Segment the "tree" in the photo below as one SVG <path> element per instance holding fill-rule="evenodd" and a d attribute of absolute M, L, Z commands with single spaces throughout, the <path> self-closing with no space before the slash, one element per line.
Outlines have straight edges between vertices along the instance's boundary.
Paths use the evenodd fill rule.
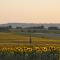
<path fill-rule="evenodd" d="M 44 26 L 42 25 L 39 27 L 42 29 L 44 29 Z"/>
<path fill-rule="evenodd" d="M 22 27 L 16 27 L 16 29 L 22 29 Z"/>
<path fill-rule="evenodd" d="M 9 25 L 8 28 L 11 29 L 12 27 L 13 26 Z"/>
<path fill-rule="evenodd" d="M 58 30 L 60 28 L 56 27 L 48 27 L 48 30 Z"/>

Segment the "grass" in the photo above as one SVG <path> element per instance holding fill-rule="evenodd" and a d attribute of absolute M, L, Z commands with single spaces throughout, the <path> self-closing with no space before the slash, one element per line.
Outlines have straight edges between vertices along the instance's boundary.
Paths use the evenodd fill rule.
<path fill-rule="evenodd" d="M 20 35 L 17 35 L 13 33 L 0 33 L 0 40 L 14 40 L 12 39 L 16 40 L 20 39 L 18 40 L 24 40 L 28 39 L 28 37 Z"/>
<path fill-rule="evenodd" d="M 4 43 L 7 43 L 5 44 L 4 45 L 10 44 L 8 45 L 19 45 L 17 44 L 22 45 L 30 45 L 29 41 L 30 37 L 29 35 L 22 34 L 18 34 L 15 32 L 10 32 L 6 33 L 4 32 L 0 32 L 0 44 L 1 42 L 3 46 L 3 42 Z M 45 38 L 41 37 L 43 38 L 39 37 L 36 37 L 32 36 L 31 38 L 32 42 L 31 45 L 38 45 L 36 46 L 45 45 L 55 45 L 58 46 L 56 45 L 60 46 L 60 40 L 55 39 Z M 15 44 L 12 44 L 13 43 Z"/>

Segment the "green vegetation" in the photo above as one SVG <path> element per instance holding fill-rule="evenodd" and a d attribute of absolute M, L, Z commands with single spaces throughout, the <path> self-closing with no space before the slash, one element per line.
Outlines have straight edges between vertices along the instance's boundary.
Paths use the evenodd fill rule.
<path fill-rule="evenodd" d="M 30 33 L 28 34 L 24 33 L 12 32 L 14 31 L 10 32 L 0 32 L 0 60 L 60 60 L 60 40 L 56 39 L 53 39 L 44 37 L 40 37 L 34 36 Z M 31 39 L 31 44 L 30 42 Z"/>

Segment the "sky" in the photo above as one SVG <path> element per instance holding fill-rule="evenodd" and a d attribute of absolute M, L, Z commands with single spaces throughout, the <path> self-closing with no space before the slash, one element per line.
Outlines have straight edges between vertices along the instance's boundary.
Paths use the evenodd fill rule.
<path fill-rule="evenodd" d="M 5 23 L 60 23 L 60 0 L 0 0 L 0 24 Z"/>

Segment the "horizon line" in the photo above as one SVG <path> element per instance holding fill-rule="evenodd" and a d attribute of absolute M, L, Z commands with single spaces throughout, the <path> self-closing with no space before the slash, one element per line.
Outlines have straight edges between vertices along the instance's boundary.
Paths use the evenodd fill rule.
<path fill-rule="evenodd" d="M 60 24 L 60 23 L 27 23 L 29 22 L 25 23 L 21 22 L 22 23 L 16 22 L 9 22 L 11 23 L 7 22 L 9 23 L 0 23 L 1 24 L 18 24 L 16 23 L 21 24 Z"/>

